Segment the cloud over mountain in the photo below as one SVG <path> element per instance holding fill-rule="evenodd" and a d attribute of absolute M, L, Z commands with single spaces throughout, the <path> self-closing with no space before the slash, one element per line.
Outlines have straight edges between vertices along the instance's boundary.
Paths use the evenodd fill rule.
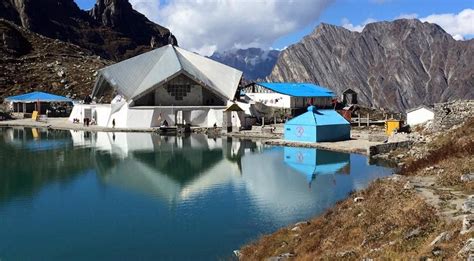
<path fill-rule="evenodd" d="M 474 35 L 474 9 L 465 9 L 457 14 L 450 13 L 444 14 L 436 14 L 430 15 L 426 17 L 420 18 L 421 21 L 427 21 L 425 22 L 435 23 L 441 26 L 446 32 L 450 33 L 453 37 L 458 38 L 463 37 L 467 35 Z"/>
<path fill-rule="evenodd" d="M 409 19 L 417 18 L 424 22 L 428 22 L 437 24 L 443 28 L 447 32 L 452 35 L 454 39 L 459 40 L 463 40 L 467 36 L 474 36 L 474 9 L 465 9 L 458 13 L 433 14 L 425 17 L 419 17 L 419 15 L 415 13 L 401 14 L 393 19 L 400 19 L 404 18 Z M 361 32 L 365 26 L 369 23 L 375 22 L 378 20 L 371 18 L 367 19 L 359 25 L 355 25 L 350 22 L 347 18 L 343 18 L 341 22 L 343 27 L 350 30 L 355 31 Z"/>
<path fill-rule="evenodd" d="M 222 0 L 178 1 L 171 1 L 160 6 L 159 0 L 130 0 L 136 10 L 143 13 L 150 19 L 170 28 L 179 40 L 181 46 L 205 55 L 211 55 L 214 51 L 235 48 L 259 47 L 268 48 L 278 38 L 302 28 L 318 18 L 321 12 L 335 0 L 298 0 L 286 1 L 274 0 L 256 1 Z"/>

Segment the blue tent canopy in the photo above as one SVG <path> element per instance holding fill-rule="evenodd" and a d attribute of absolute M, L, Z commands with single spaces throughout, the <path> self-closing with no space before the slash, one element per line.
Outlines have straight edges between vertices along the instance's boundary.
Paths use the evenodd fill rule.
<path fill-rule="evenodd" d="M 311 83 L 271 83 L 261 82 L 256 84 L 275 92 L 295 97 L 333 97 L 336 95 L 330 90 L 322 87 Z"/>
<path fill-rule="evenodd" d="M 41 92 L 35 91 L 37 92 L 33 92 L 25 94 L 14 96 L 12 96 L 5 98 L 5 101 L 10 102 L 31 103 L 36 102 L 72 102 L 72 99 L 65 97 L 57 95 Z"/>

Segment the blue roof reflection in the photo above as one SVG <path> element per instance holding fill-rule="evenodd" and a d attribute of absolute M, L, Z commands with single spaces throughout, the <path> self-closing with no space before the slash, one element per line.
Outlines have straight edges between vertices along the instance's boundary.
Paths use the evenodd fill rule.
<path fill-rule="evenodd" d="M 289 166 L 307 177 L 308 182 L 310 182 L 318 175 L 343 174 L 349 174 L 350 158 L 350 154 L 311 148 L 285 147 L 284 150 L 284 162 Z"/>

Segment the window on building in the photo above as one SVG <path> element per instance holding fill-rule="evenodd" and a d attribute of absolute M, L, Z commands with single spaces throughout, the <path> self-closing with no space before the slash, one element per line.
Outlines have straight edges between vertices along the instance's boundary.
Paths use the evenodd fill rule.
<path fill-rule="evenodd" d="M 171 84 L 167 86 L 167 90 L 169 94 L 175 98 L 175 100 L 183 100 L 191 91 L 191 85 L 187 84 Z"/>

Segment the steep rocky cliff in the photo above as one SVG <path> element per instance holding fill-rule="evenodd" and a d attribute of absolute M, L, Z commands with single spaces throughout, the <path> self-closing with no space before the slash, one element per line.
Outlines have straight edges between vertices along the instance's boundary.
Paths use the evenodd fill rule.
<path fill-rule="evenodd" d="M 423 104 L 431 104 L 456 99 L 474 99 L 474 40 L 456 41 L 438 25 L 421 22 L 415 19 L 403 19 L 390 22 L 380 22 L 368 24 L 362 32 L 353 32 L 341 27 L 326 24 L 322 24 L 300 42 L 291 46 L 282 52 L 268 80 L 273 81 L 312 81 L 340 93 L 348 87 L 359 93 L 359 100 L 366 105 L 400 111 Z"/>
<path fill-rule="evenodd" d="M 148 20 L 145 16 L 134 10 L 128 0 L 98 0 L 93 9 L 88 12 L 81 10 L 73 0 L 1 0 L 0 5 L 0 17 L 11 21 L 27 29 L 45 36 L 76 44 L 91 51 L 105 58 L 116 60 L 121 60 L 167 44 L 171 42 L 176 44 L 176 40 L 169 30 Z"/>
<path fill-rule="evenodd" d="M 246 49 L 238 49 L 230 50 L 222 52 L 215 52 L 210 58 L 214 60 L 243 71 L 244 78 L 248 80 L 252 80 L 263 79 L 270 74 L 277 60 L 280 51 L 276 50 L 263 50 L 259 48 L 250 48 Z"/>
<path fill-rule="evenodd" d="M 74 98 L 82 98 L 91 93 L 95 77 L 96 71 L 104 66 L 112 64 L 112 61 L 104 60 L 91 52 L 76 45 L 49 38 L 43 36 L 32 32 L 9 21 L 0 19 L 0 102 L 7 96 L 25 93 L 38 90 L 59 94 Z"/>

